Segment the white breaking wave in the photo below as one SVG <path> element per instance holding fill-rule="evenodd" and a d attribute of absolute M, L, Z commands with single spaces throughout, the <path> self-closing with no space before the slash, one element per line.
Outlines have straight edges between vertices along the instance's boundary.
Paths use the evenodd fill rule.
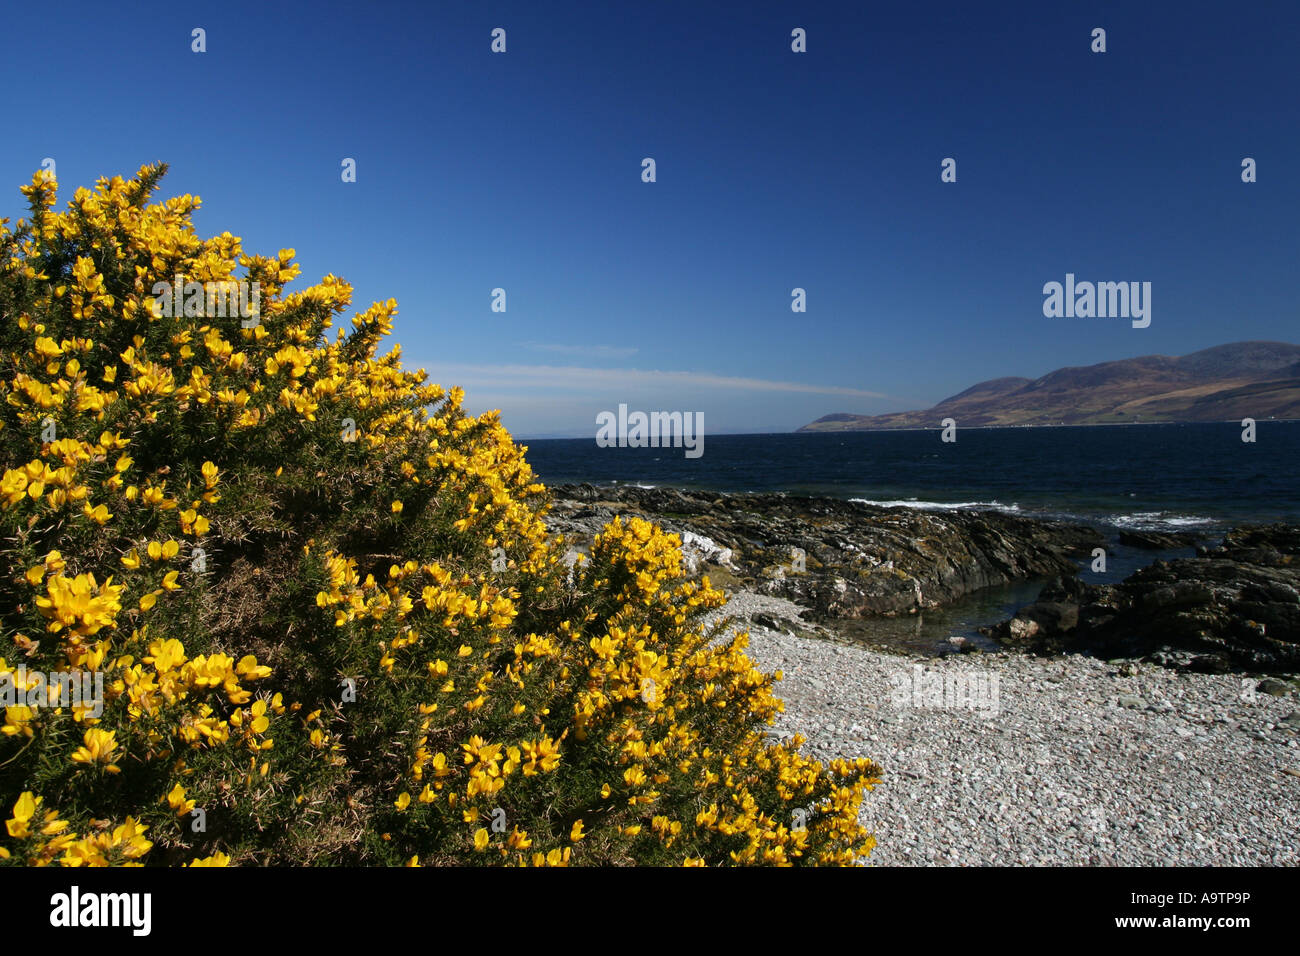
<path fill-rule="evenodd" d="M 997 501 L 939 502 L 914 499 L 894 500 L 879 500 L 859 498 L 850 498 L 849 501 L 880 507 L 903 507 L 921 510 L 940 510 L 977 509 L 996 510 L 1015 514 L 1021 510 L 1018 504 L 1005 505 Z"/>
<path fill-rule="evenodd" d="M 1167 528 L 1179 528 L 1211 526 L 1217 523 L 1214 518 L 1192 515 L 1183 515 L 1164 512 L 1139 512 L 1114 516 L 1110 520 L 1116 527 L 1138 530 L 1157 530 Z"/>

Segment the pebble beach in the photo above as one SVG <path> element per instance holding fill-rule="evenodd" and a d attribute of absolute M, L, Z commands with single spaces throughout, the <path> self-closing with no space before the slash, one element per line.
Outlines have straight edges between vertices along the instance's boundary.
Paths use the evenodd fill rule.
<path fill-rule="evenodd" d="M 762 670 L 784 672 L 777 689 L 786 709 L 769 732 L 780 739 L 801 733 L 818 759 L 869 757 L 883 768 L 883 780 L 865 799 L 860 820 L 879 841 L 868 866 L 1076 865 L 1101 866 L 1283 866 L 1300 864 L 1300 703 L 1291 684 L 1267 694 L 1240 674 L 1194 674 L 1079 655 L 1039 657 L 1001 652 L 917 657 L 874 650 L 825 636 L 809 636 L 799 606 L 781 598 L 738 590 L 721 612 L 750 634 L 749 653 Z M 982 700 L 907 691 L 927 685 L 979 689 Z"/>

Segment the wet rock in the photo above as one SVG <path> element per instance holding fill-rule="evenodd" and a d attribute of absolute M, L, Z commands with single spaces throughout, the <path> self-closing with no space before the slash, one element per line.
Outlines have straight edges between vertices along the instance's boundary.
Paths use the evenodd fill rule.
<path fill-rule="evenodd" d="M 1155 562 L 1117 585 L 1095 586 L 1071 576 L 1047 584 L 1036 603 L 1020 610 L 1015 617 L 988 630 L 1010 647 L 1041 653 L 1085 652 L 1106 658 L 1143 658 L 1167 667 L 1204 672 L 1251 671 L 1294 672 L 1300 669 L 1300 529 L 1284 525 L 1242 527 L 1227 534 L 1220 546 L 1198 549 L 1197 557 Z M 1027 638 L 1024 623 L 1027 619 L 1038 625 Z M 1076 615 L 1061 611 L 1062 605 L 1074 607 Z"/>
<path fill-rule="evenodd" d="M 1118 537 L 1119 543 L 1126 546 L 1150 550 L 1171 550 L 1194 547 L 1200 539 L 1196 534 L 1181 532 L 1161 532 L 1142 530 L 1120 530 Z"/>
<path fill-rule="evenodd" d="M 1085 556 L 1105 541 L 1099 531 L 1078 525 L 1041 521 L 989 511 L 958 511 L 939 514 L 904 508 L 886 508 L 835 499 L 766 494 L 724 495 L 680 489 L 567 485 L 552 489 L 553 503 L 548 522 L 553 531 L 589 536 L 599 531 L 598 520 L 618 514 L 649 518 L 669 530 L 729 553 L 729 565 L 741 579 L 754 578 L 761 592 L 797 602 L 819 621 L 912 613 L 945 604 L 977 589 L 1029 578 L 1073 575 L 1078 568 L 1073 558 Z"/>
<path fill-rule="evenodd" d="M 1266 679 L 1259 682 L 1256 688 L 1258 692 L 1273 696 L 1280 697 L 1289 695 L 1292 690 L 1292 686 L 1285 681 L 1274 679 Z"/>

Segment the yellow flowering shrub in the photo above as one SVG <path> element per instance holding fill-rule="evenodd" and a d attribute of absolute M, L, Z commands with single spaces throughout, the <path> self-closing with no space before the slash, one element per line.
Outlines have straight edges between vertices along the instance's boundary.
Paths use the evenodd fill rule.
<path fill-rule="evenodd" d="M 150 204 L 165 166 L 148 166 L 130 180 L 104 179 L 55 211 L 56 183 L 39 173 L 26 188 L 32 216 L 0 228 L 0 678 L 12 699 L 0 704 L 0 862 L 29 865 L 381 864 L 666 865 L 850 863 L 872 848 L 857 811 L 879 770 L 867 760 L 823 765 L 761 733 L 780 710 L 773 682 L 745 656 L 745 638 L 702 626 L 703 615 L 726 600 L 708 581 L 683 574 L 679 539 L 641 520 L 610 523 L 572 574 L 545 528 L 546 493 L 495 414 L 465 415 L 460 389 L 443 390 L 377 347 L 391 328 L 396 302 L 376 303 L 336 329 L 352 289 L 333 274 L 301 292 L 285 291 L 300 271 L 289 248 L 271 257 L 245 254 L 236 236 L 196 237 L 191 195 Z M 46 674 L 102 677 L 102 699 L 91 703 L 40 689 Z M 256 288 L 237 310 L 222 308 L 221 289 Z"/>

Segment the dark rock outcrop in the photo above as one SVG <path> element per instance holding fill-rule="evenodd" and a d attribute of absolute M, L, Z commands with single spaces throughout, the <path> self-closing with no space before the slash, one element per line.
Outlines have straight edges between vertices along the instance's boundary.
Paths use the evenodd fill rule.
<path fill-rule="evenodd" d="M 969 592 L 1022 579 L 1075 574 L 1074 556 L 1085 556 L 1105 542 L 1100 533 L 1084 526 L 1034 520 L 992 511 L 929 512 L 903 508 L 886 508 L 830 498 L 809 498 L 772 494 L 727 494 L 663 488 L 599 487 L 583 484 L 556 487 L 549 523 L 552 529 L 588 538 L 616 514 L 648 517 L 668 530 L 683 534 L 686 559 L 708 569 L 725 584 L 738 585 L 792 600 L 810 610 L 814 621 L 908 613 L 945 604 Z"/>
<path fill-rule="evenodd" d="M 1194 547 L 1201 539 L 1197 534 L 1182 532 L 1161 532 L 1145 530 L 1121 530 L 1118 535 L 1118 541 L 1122 545 L 1147 550 L 1172 550 Z"/>
<path fill-rule="evenodd" d="M 1284 525 L 1239 527 L 1227 535 L 1220 546 L 1198 548 L 1197 557 L 1155 562 L 1117 585 L 1095 586 L 1069 576 L 1046 585 L 1037 602 L 1020 610 L 1014 618 L 987 630 L 1007 645 L 1041 653 L 1087 652 L 1106 657 L 1144 658 L 1181 669 L 1216 672 L 1235 670 L 1300 672 L 1300 528 Z"/>

